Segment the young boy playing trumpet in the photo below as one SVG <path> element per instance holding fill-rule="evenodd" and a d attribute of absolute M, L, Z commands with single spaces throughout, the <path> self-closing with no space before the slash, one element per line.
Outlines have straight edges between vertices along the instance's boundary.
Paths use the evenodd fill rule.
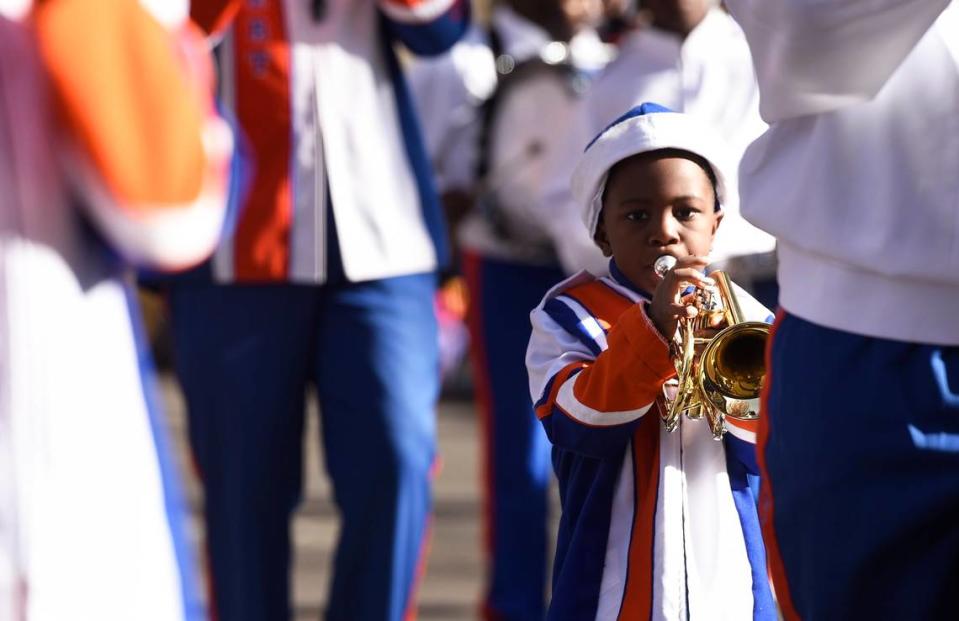
<path fill-rule="evenodd" d="M 549 619 L 776 619 L 776 611 L 769 588 L 753 488 L 757 470 L 754 453 L 755 421 L 726 420 L 727 431 L 722 442 L 714 442 L 706 424 L 681 418 L 675 433 L 667 433 L 661 420 L 665 405 L 663 385 L 677 374 L 669 347 L 681 322 L 699 313 L 686 287 L 713 287 L 713 281 L 702 273 L 729 196 L 721 146 L 689 117 L 653 104 L 642 104 L 616 120 L 586 148 L 573 177 L 573 191 L 594 240 L 610 259 L 610 277 L 599 279 L 584 271 L 553 288 L 531 315 L 533 330 L 527 356 L 531 392 L 538 414 L 552 443 L 554 466 L 559 479 L 563 513 L 559 529 Z M 769 311 L 737 289 L 745 319 L 772 320 Z M 660 278 L 653 265 L 663 254 L 676 258 L 675 265 Z"/>

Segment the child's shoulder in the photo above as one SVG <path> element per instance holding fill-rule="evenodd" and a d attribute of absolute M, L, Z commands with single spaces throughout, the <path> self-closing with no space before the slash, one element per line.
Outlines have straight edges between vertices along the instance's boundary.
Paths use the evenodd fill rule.
<path fill-rule="evenodd" d="M 644 298 L 607 277 L 598 277 L 584 270 L 559 283 L 548 291 L 534 313 L 543 313 L 562 325 L 568 324 L 579 328 L 586 323 L 596 322 L 604 330 L 608 330 L 625 310 Z"/>
<path fill-rule="evenodd" d="M 586 270 L 581 271 L 558 283 L 545 294 L 538 308 L 542 308 L 551 300 L 563 297 L 602 299 L 621 300 L 629 304 L 645 299 L 635 292 L 623 286 L 608 276 L 596 276 Z"/>
<path fill-rule="evenodd" d="M 597 281 L 597 277 L 586 270 L 581 271 L 556 284 L 546 293 L 538 306 L 540 310 L 550 301 L 562 295 L 571 290 L 588 285 Z"/>

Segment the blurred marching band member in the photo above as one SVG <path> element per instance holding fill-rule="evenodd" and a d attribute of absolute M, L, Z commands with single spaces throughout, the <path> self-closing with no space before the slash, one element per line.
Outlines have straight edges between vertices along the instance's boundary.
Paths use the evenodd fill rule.
<path fill-rule="evenodd" d="M 959 4 L 946 0 L 728 0 L 729 9 L 743 27 L 756 64 L 763 116 L 771 128 L 746 151 L 740 170 L 743 214 L 777 237 L 782 311 L 773 329 L 758 454 L 764 480 L 762 507 L 772 577 L 785 619 L 936 619 L 953 617 L 959 583 L 959 173 Z"/>
<path fill-rule="evenodd" d="M 554 169 L 557 148 L 591 77 L 610 57 L 591 26 L 601 12 L 599 2 L 509 0 L 495 4 L 489 26 L 473 28 L 444 58 L 416 63 L 409 73 L 429 148 L 451 222 L 451 229 L 462 250 L 462 266 L 470 297 L 469 324 L 473 372 L 483 429 L 485 532 L 489 576 L 482 609 L 486 619 L 543 619 L 547 571 L 548 488 L 551 476 L 548 442 L 533 413 L 527 385 L 524 358 L 530 331 L 529 312 L 551 286 L 565 277 L 557 259 L 556 246 L 577 235 L 590 243 L 581 225 L 559 235 L 534 216 L 539 211 L 534 204 Z M 603 264 L 599 251 L 593 248 L 597 261 Z"/>
<path fill-rule="evenodd" d="M 202 38 L 188 28 L 186 2 L 139 3 L 133 0 L 50 0 L 36 3 L 0 1 L 0 619 L 178 619 L 202 617 L 189 550 L 184 539 L 184 507 L 164 445 L 163 422 L 155 406 L 149 357 L 140 338 L 129 274 L 131 266 L 167 271 L 190 267 L 206 258 L 218 240 L 225 213 L 225 197 L 232 143 L 229 128 L 213 113 L 212 66 Z"/>
<path fill-rule="evenodd" d="M 300 499 L 306 388 L 316 386 L 321 412 L 325 460 L 342 520 L 327 611 L 328 619 L 397 620 L 415 607 L 414 586 L 422 566 L 431 509 L 431 475 L 435 454 L 435 405 L 439 381 L 436 322 L 433 306 L 437 269 L 447 260 L 445 230 L 415 118 L 392 45 L 399 42 L 415 54 L 437 54 L 449 48 L 466 29 L 470 7 L 462 0 L 200 0 L 192 3 L 192 16 L 219 42 L 220 98 L 236 118 L 255 161 L 255 172 L 235 228 L 203 269 L 173 285 L 171 297 L 176 365 L 188 402 L 191 443 L 205 488 L 207 528 L 215 609 L 220 621 L 289 618 L 290 519 Z"/>

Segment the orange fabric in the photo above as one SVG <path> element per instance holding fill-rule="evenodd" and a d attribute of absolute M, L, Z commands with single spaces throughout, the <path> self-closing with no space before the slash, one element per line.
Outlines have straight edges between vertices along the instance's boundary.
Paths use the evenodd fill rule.
<path fill-rule="evenodd" d="M 796 611 L 792 601 L 785 569 L 779 549 L 775 529 L 773 496 L 774 498 L 773 481 L 766 468 L 765 451 L 769 436 L 770 421 L 769 394 L 773 381 L 772 348 L 777 330 L 785 313 L 779 309 L 767 341 L 766 358 L 766 369 L 767 373 L 761 396 L 761 416 L 759 420 L 759 431 L 757 441 L 757 453 L 761 477 L 763 484 L 760 489 L 760 501 L 759 505 L 762 531 L 767 553 L 769 569 L 780 609 L 786 621 L 799 621 L 801 618 Z"/>
<path fill-rule="evenodd" d="M 629 547 L 628 573 L 622 605 L 618 619 L 625 621 L 650 618 L 652 606 L 653 552 L 656 507 L 659 482 L 659 454 L 660 416 L 645 416 L 634 432 L 632 445 L 634 470 L 634 489 L 638 494 L 634 501 L 634 516 Z"/>
<path fill-rule="evenodd" d="M 747 431 L 757 433 L 759 428 L 759 419 L 751 420 L 741 420 L 726 416 L 725 420 L 728 425 Z"/>
<path fill-rule="evenodd" d="M 604 329 L 608 329 L 624 311 L 634 304 L 633 302 L 599 281 L 592 281 L 571 288 L 563 293 L 577 301 L 593 315 Z"/>
<path fill-rule="evenodd" d="M 290 80 L 290 48 L 286 35 L 282 2 L 266 2 L 259 8 L 244 8 L 235 19 L 235 58 L 236 109 L 238 120 L 256 156 L 256 168 L 248 196 L 236 229 L 234 243 L 236 279 L 242 281 L 284 280 L 287 276 L 290 256 L 290 232 L 292 225 L 292 194 L 289 166 L 291 147 Z M 263 35 L 254 39 L 250 34 L 255 25 Z"/>
<path fill-rule="evenodd" d="M 646 318 L 642 305 L 632 303 L 617 316 L 607 318 L 613 326 L 607 336 L 608 349 L 600 354 L 592 365 L 577 376 L 572 390 L 578 402 L 602 413 L 636 410 L 652 403 L 661 393 L 663 383 L 675 375 L 675 369 L 669 356 L 668 347 Z M 615 309 L 614 301 L 603 301 L 603 308 Z"/>
<path fill-rule="evenodd" d="M 64 120 L 109 189 L 123 205 L 181 205 L 195 200 L 200 192 L 206 164 L 201 135 L 203 112 L 195 90 L 189 83 L 172 37 L 134 0 L 46 0 L 35 9 L 35 25 L 40 51 Z"/>
<path fill-rule="evenodd" d="M 192 0 L 190 4 L 191 19 L 208 34 L 220 33 L 228 27 L 230 23 L 237 15 L 242 5 L 242 0 Z"/>

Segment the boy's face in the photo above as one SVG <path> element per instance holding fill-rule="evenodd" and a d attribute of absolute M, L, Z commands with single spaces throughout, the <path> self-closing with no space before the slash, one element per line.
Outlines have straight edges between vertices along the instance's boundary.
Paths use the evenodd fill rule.
<path fill-rule="evenodd" d="M 721 212 L 716 212 L 713 186 L 705 171 L 696 163 L 679 155 L 653 153 L 635 156 L 618 163 L 612 170 L 607 183 L 603 208 L 594 238 L 605 255 L 614 257 L 619 268 L 632 283 L 648 292 L 655 291 L 659 279 L 652 266 L 658 257 L 667 254 L 680 258 L 689 255 L 705 256 L 709 253 L 716 230 L 722 218 Z"/>

